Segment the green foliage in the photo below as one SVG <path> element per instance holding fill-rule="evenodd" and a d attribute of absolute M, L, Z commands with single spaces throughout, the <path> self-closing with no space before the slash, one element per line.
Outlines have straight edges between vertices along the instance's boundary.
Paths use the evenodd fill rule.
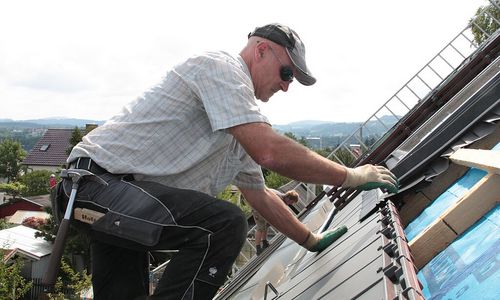
<path fill-rule="evenodd" d="M 77 127 L 76 126 L 72 132 L 72 134 L 70 140 L 70 146 L 67 150 L 66 148 L 66 154 L 70 154 L 74 146 L 75 146 L 82 140 L 83 136 L 81 130 Z"/>
<path fill-rule="evenodd" d="M 217 198 L 223 200 L 228 201 L 238 206 L 243 212 L 247 218 L 251 215 L 251 207 L 241 200 L 242 196 L 238 189 L 236 192 L 232 190 L 231 186 L 227 186 L 222 192 L 217 195 Z"/>
<path fill-rule="evenodd" d="M 21 275 L 22 263 L 20 259 L 15 259 L 14 261 L 4 262 L 4 252 L 0 250 L 0 299 L 19 299 L 23 297 L 31 288 L 33 282 L 27 282 Z"/>
<path fill-rule="evenodd" d="M 500 10 L 494 6 L 490 4 L 491 5 L 479 7 L 476 13 L 474 18 L 469 21 L 469 25 L 471 25 L 471 30 L 473 34 L 476 45 L 480 45 L 487 39 L 489 35 L 493 34 L 500 26 L 494 19 L 500 20 Z"/>
<path fill-rule="evenodd" d="M 73 270 L 67 262 L 63 259 L 61 262 L 61 268 L 63 276 L 57 278 L 55 286 L 55 293 L 48 293 L 49 299 L 56 300 L 62 300 L 67 299 L 63 291 L 63 288 L 70 290 L 72 295 L 80 295 L 84 291 L 91 287 L 91 276 L 87 274 L 86 270 L 80 273 Z M 78 296 L 77 299 L 81 299 Z"/>
<path fill-rule="evenodd" d="M 301 137 L 300 139 L 295 136 L 292 132 L 285 132 L 284 135 L 291 139 L 292 139 L 297 142 L 303 145 L 304 146 L 308 147 L 308 144 L 306 139 L 304 138 L 306 137 Z"/>
<path fill-rule="evenodd" d="M 26 151 L 22 147 L 20 143 L 11 139 L 6 139 L 0 143 L 0 177 L 6 177 L 8 183 L 17 178 L 19 172 L 21 167 L 21 163 L 26 156 Z"/>
<path fill-rule="evenodd" d="M 50 192 L 49 180 L 50 178 L 51 172 L 46 170 L 36 170 L 23 175 L 20 179 L 20 182 L 26 186 L 26 189 L 23 194 L 25 196 L 29 196 L 44 195 Z"/>
<path fill-rule="evenodd" d="M 332 156 L 331 159 L 332 160 L 338 163 L 343 164 L 346 166 L 351 166 L 351 165 L 355 160 L 356 159 L 352 153 L 346 149 L 341 149 L 343 148 L 339 149 L 338 149 L 335 154 L 335 157 Z"/>
<path fill-rule="evenodd" d="M 266 177 L 265 175 L 265 179 L 266 185 L 270 188 L 277 189 L 282 186 L 292 181 L 291 179 L 281 175 L 273 171 L 270 171 Z"/>
<path fill-rule="evenodd" d="M 0 218 L 0 230 L 7 229 L 13 226 L 11 225 L 13 224 L 8 223 L 6 219 L 4 218 Z"/>
<path fill-rule="evenodd" d="M 10 195 L 15 199 L 17 198 L 25 192 L 27 188 L 25 185 L 19 182 L 11 182 L 13 183 L 8 183 L 0 184 L 0 192 L 4 192 Z"/>
<path fill-rule="evenodd" d="M 81 255 L 84 260 L 86 265 L 89 265 L 90 259 L 90 240 L 87 234 L 74 228 L 72 225 L 70 228 L 66 242 L 66 245 L 64 249 L 64 257 L 69 258 L 73 255 Z M 58 225 L 54 217 L 52 209 L 48 207 L 44 209 L 50 216 L 45 224 L 43 224 L 37 229 L 40 231 L 35 233 L 35 237 L 41 237 L 45 240 L 53 243 L 57 234 L 58 229 Z"/>
<path fill-rule="evenodd" d="M 22 146 L 25 151 L 30 151 L 35 145 L 43 134 L 44 131 L 40 129 L 34 130 L 32 128 L 12 127 L 6 128 L 0 128 L 0 142 L 6 139 L 12 139 L 19 142 Z"/>
<path fill-rule="evenodd" d="M 35 233 L 35 237 L 41 237 L 45 240 L 53 243 L 55 241 L 55 237 L 57 233 L 58 227 L 58 223 L 57 225 L 53 215 L 52 208 L 47 206 L 44 210 L 51 216 L 46 220 L 46 223 L 41 225 L 38 229 L 39 231 Z M 70 236 L 68 236 L 69 240 Z"/>
<path fill-rule="evenodd" d="M 326 157 L 334 150 L 331 148 L 326 147 L 328 148 L 319 149 L 315 150 L 316 153 L 324 157 Z"/>

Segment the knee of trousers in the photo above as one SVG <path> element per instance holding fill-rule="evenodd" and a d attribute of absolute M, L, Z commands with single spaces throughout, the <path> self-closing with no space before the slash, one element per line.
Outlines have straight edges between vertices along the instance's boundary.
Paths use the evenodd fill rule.
<path fill-rule="evenodd" d="M 224 239 L 231 239 L 231 243 L 227 243 L 234 246 L 235 251 L 239 253 L 239 252 L 245 241 L 248 230 L 248 225 L 247 220 L 245 216 L 241 210 L 237 207 L 235 207 L 227 218 L 227 222 L 222 234 Z"/>

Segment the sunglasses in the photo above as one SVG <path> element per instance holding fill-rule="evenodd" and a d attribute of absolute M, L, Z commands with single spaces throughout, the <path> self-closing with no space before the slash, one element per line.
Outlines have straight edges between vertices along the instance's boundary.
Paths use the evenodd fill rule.
<path fill-rule="evenodd" d="M 276 58 L 279 62 L 281 66 L 280 69 L 280 77 L 282 81 L 291 82 L 292 82 L 294 77 L 293 72 L 293 70 L 291 66 L 285 65 L 282 63 L 280 59 L 275 52 L 272 47 L 269 47 L 271 51 Z"/>

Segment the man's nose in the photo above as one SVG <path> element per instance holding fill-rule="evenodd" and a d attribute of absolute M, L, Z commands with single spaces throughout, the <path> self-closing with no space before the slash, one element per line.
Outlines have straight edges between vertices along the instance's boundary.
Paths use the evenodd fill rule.
<path fill-rule="evenodd" d="M 281 81 L 280 87 L 281 85 L 281 89 L 283 92 L 287 92 L 290 84 L 292 82 L 284 81 L 282 83 Z"/>

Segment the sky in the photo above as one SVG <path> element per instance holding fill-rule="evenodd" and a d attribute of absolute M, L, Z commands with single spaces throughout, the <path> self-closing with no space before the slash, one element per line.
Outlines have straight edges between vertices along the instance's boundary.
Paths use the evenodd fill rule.
<path fill-rule="evenodd" d="M 304 1 L 290 0 L 286 1 L 256 0 L 245 2 L 235 0 L 129 1 L 100 0 L 74 1 L 61 1 L 18 0 L 0 2 L 0 118 L 20 120 L 55 117 L 62 117 L 105 120 L 119 112 L 122 106 L 135 99 L 160 81 L 170 68 L 193 54 L 216 50 L 222 50 L 237 54 L 246 43 L 247 36 L 255 27 L 275 22 L 286 24 L 297 32 L 305 44 L 308 67 L 317 79 L 316 85 L 305 87 L 295 81 L 286 93 L 278 91 L 267 104 L 258 101 L 262 111 L 273 124 L 285 124 L 302 120 L 319 120 L 335 122 L 364 121 L 400 88 L 465 27 L 478 8 L 489 3 L 485 0 L 410 0 Z"/>

